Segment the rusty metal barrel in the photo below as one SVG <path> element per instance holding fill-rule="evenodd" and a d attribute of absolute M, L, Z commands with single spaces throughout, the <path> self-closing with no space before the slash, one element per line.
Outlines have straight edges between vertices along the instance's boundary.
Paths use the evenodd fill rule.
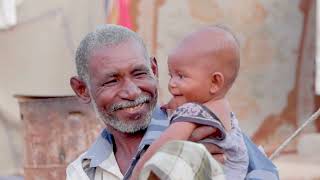
<path fill-rule="evenodd" d="M 51 97 L 27 96 L 15 95 L 19 103 L 21 118 L 24 128 L 24 176 L 26 180 L 50 180 L 65 179 L 66 177 L 65 170 L 67 165 L 88 148 L 93 142 L 103 127 L 103 126 L 96 118 L 95 114 L 90 105 L 81 103 L 76 97 L 72 96 Z"/>

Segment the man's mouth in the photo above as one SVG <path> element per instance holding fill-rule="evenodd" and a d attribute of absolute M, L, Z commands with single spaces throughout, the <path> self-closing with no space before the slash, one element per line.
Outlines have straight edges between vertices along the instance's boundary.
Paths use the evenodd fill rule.
<path fill-rule="evenodd" d="M 147 103 L 143 103 L 139 104 L 135 106 L 121 108 L 116 111 L 125 111 L 129 113 L 136 113 L 140 111 L 142 109 L 143 109 L 146 104 Z"/>
<path fill-rule="evenodd" d="M 129 114 L 133 114 L 138 113 L 144 109 L 146 109 L 147 105 L 151 102 L 150 101 L 151 98 L 147 96 L 140 96 L 140 97 L 133 101 L 127 101 L 121 102 L 116 104 L 111 107 L 109 112 L 120 112 L 118 111 L 124 112 Z"/>

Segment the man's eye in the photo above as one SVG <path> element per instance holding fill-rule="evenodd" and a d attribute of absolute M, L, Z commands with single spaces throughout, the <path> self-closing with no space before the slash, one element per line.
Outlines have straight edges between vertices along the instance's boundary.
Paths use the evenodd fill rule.
<path fill-rule="evenodd" d="M 115 79 L 111 80 L 110 80 L 104 83 L 103 85 L 111 85 L 116 83 L 118 81 Z"/>
<path fill-rule="evenodd" d="M 146 72 L 138 72 L 133 75 L 137 77 L 143 76 L 149 74 Z"/>

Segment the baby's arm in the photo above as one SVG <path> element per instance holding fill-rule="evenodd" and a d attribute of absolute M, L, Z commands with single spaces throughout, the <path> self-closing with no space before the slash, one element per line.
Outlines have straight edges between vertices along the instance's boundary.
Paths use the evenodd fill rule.
<path fill-rule="evenodd" d="M 148 161 L 163 145 L 172 140 L 188 140 L 196 126 L 196 124 L 195 123 L 187 122 L 175 122 L 168 127 L 155 142 L 154 141 L 140 159 L 134 169 L 131 178 L 132 180 L 136 180 L 138 177 L 146 161 Z"/>

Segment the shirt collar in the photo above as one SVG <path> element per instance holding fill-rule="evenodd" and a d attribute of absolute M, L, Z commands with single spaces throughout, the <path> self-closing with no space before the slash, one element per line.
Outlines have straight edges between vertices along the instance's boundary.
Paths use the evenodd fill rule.
<path fill-rule="evenodd" d="M 82 159 L 89 159 L 90 161 L 90 167 L 96 167 L 103 163 L 103 162 L 109 158 L 109 157 L 113 152 L 113 137 L 105 128 L 100 134 L 96 141 L 95 142 L 87 151 L 83 156 Z M 139 151 L 144 148 L 145 145 L 149 145 L 156 139 L 157 139 L 164 130 L 169 124 L 169 122 L 167 118 L 167 115 L 162 111 L 158 105 L 157 105 L 153 113 L 151 121 L 145 134 L 139 146 Z"/>
<path fill-rule="evenodd" d="M 143 138 L 139 146 L 139 150 L 143 149 L 145 145 L 149 145 L 162 134 L 162 133 L 169 125 L 169 121 L 166 113 L 158 106 L 157 105 L 153 113 L 151 121 Z"/>
<path fill-rule="evenodd" d="M 104 129 L 100 134 L 98 138 L 97 138 L 95 142 L 88 150 L 85 154 L 82 159 L 89 159 L 90 161 L 90 167 L 96 167 L 109 157 L 110 155 L 113 151 L 113 145 L 112 141 L 113 138 L 111 134 L 106 131 L 108 130 Z"/>

